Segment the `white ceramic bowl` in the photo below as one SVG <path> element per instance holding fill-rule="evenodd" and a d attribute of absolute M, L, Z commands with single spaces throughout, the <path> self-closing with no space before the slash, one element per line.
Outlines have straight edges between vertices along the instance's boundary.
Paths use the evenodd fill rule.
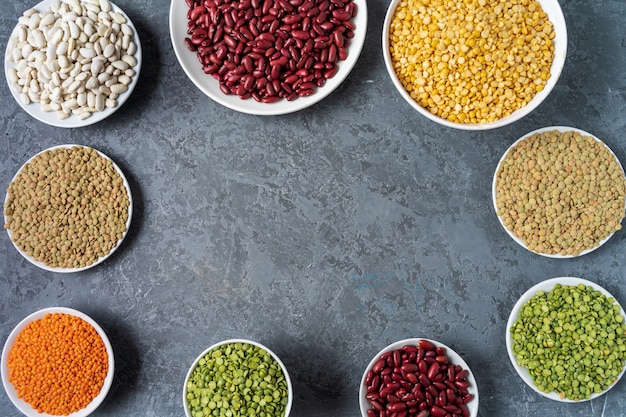
<path fill-rule="evenodd" d="M 548 292 L 552 291 L 557 283 L 562 285 L 573 286 L 580 284 L 591 287 L 595 290 L 599 291 L 608 298 L 616 299 L 609 292 L 599 285 L 590 281 L 584 279 L 572 277 L 559 277 L 546 280 L 535 285 L 525 292 L 519 299 L 514 306 L 507 322 L 505 335 L 507 352 L 510 360 L 515 370 L 525 383 L 536 392 L 545 397 L 556 401 L 569 403 L 586 401 L 594 399 L 604 394 L 614 386 L 621 379 L 626 369 L 626 365 L 622 370 L 615 382 L 606 390 L 599 394 L 593 393 L 588 400 L 584 400 L 576 401 L 561 397 L 555 392 L 546 393 L 539 390 L 534 384 L 527 369 L 518 365 L 513 350 L 513 339 L 510 330 L 519 317 L 521 307 L 540 291 Z M 626 318 L 626 314 L 620 305 L 621 316 Z"/>
<path fill-rule="evenodd" d="M 90 324 L 97 332 L 105 345 L 108 357 L 108 371 L 99 394 L 84 408 L 68 415 L 71 417 L 86 417 L 95 411 L 107 396 L 113 381 L 115 363 L 113 350 L 109 340 L 102 328 L 93 319 L 81 312 L 70 308 L 60 307 L 52 307 L 40 310 L 31 314 L 24 319 L 13 329 L 5 343 L 2 353 L 1 375 L 4 388 L 10 400 L 21 413 L 28 417 L 57 417 L 46 413 L 39 413 L 27 403 L 16 395 L 17 393 L 9 379 L 9 370 L 7 364 L 9 352 L 18 335 L 29 323 L 41 319 L 48 314 L 67 314 L 78 317 Z"/>
<path fill-rule="evenodd" d="M 513 143 L 502 156 L 496 168 L 492 183 L 492 203 L 497 214 L 497 194 L 496 190 L 497 184 L 497 175 L 502 163 L 507 156 L 510 150 L 525 139 L 533 135 L 556 130 L 560 132 L 577 132 L 584 136 L 589 136 L 598 142 L 603 143 L 615 158 L 616 161 L 624 173 L 624 170 L 619 160 L 612 150 L 597 137 L 583 130 L 571 127 L 561 126 L 552 126 L 535 130 L 526 134 Z M 529 249 L 523 240 L 516 236 L 513 232 L 506 228 L 501 218 L 497 215 L 499 222 L 510 237 L 517 243 L 524 248 L 536 254 L 550 258 L 573 258 L 573 255 L 549 254 L 536 251 Z M 597 249 L 607 242 L 614 233 L 611 233 L 596 246 L 590 249 L 585 250 L 576 256 L 581 256 Z"/>
<path fill-rule="evenodd" d="M 332 93 L 348 76 L 357 62 L 365 40 L 367 25 L 367 0 L 354 0 L 358 10 L 356 15 L 352 20 L 355 25 L 354 35 L 347 49 L 348 54 L 346 60 L 337 62 L 339 69 L 335 76 L 327 80 L 324 86 L 318 89 L 310 96 L 297 98 L 292 101 L 283 100 L 273 103 L 264 103 L 258 102 L 251 98 L 244 100 L 235 95 L 227 95 L 221 92 L 218 81 L 210 75 L 204 73 L 195 52 L 191 52 L 187 47 L 184 41 L 187 36 L 187 14 L 188 8 L 184 0 L 171 0 L 169 21 L 171 41 L 176 55 L 181 66 L 189 78 L 202 92 L 215 101 L 224 106 L 240 112 L 256 115 L 280 115 L 295 112 L 314 105 Z"/>
<path fill-rule="evenodd" d="M 288 392 L 288 401 L 285 410 L 285 415 L 281 417 L 289 417 L 293 401 L 293 389 L 289 374 L 286 367 L 277 355 L 267 347 L 260 343 L 251 340 L 243 339 L 229 339 L 214 344 L 201 353 L 194 361 L 190 367 L 186 375 L 183 386 L 182 395 L 183 406 L 186 417 L 192 417 L 191 413 L 188 407 L 186 395 L 187 393 L 187 384 L 199 362 L 207 353 L 221 346 L 238 343 L 253 345 L 264 350 L 269 353 L 272 357 L 279 365 L 286 381 Z"/>
<path fill-rule="evenodd" d="M 42 110 L 40 103 L 31 103 L 25 106 L 21 101 L 18 93 L 9 80 L 7 75 L 9 68 L 13 68 L 15 65 L 7 59 L 11 52 L 11 42 L 7 42 L 4 64 L 5 75 L 12 94 L 16 101 L 29 115 L 42 122 L 53 126 L 65 128 L 73 128 L 82 127 L 94 124 L 107 118 L 115 112 L 127 101 L 138 82 L 142 64 L 142 50 L 139 35 L 134 25 L 128 16 L 115 4 L 111 3 L 112 10 L 121 14 L 126 18 L 126 22 L 134 33 L 133 40 L 137 48 L 134 56 L 137 61 L 137 65 L 131 69 L 135 70 L 135 74 L 132 78 L 127 91 L 119 95 L 117 102 L 117 106 L 111 108 L 105 107 L 104 111 L 95 112 L 89 117 L 82 120 L 78 117 L 73 115 L 66 119 L 60 119 L 54 111 L 50 112 L 46 112 Z M 55 0 L 43 0 L 32 8 L 40 12 L 48 10 Z M 67 0 L 60 1 L 67 3 Z M 17 29 L 17 25 L 13 32 Z"/>
<path fill-rule="evenodd" d="M 402 97 L 418 112 L 430 120 L 444 126 L 464 130 L 487 130 L 501 127 L 512 123 L 526 116 L 541 104 L 550 93 L 558 81 L 565 62 L 567 51 L 567 33 L 565 20 L 558 0 L 537 0 L 552 23 L 555 31 L 554 48 L 554 56 L 548 81 L 543 90 L 535 95 L 533 99 L 525 106 L 517 110 L 510 115 L 489 123 L 456 123 L 435 115 L 412 99 L 398 78 L 393 67 L 391 59 L 389 36 L 389 28 L 396 9 L 401 0 L 392 0 L 387 11 L 382 32 L 382 45 L 384 61 L 388 72 L 394 85 Z"/>
<path fill-rule="evenodd" d="M 93 263 L 84 267 L 78 268 L 64 268 L 52 267 L 42 262 L 35 259 L 27 254 L 19 248 L 15 242 L 11 241 L 19 253 L 27 260 L 31 263 L 41 268 L 52 272 L 67 273 L 77 272 L 89 269 L 101 263 L 111 256 L 119 247 L 126 236 L 130 227 L 132 218 L 133 206 L 131 190 L 128 182 L 122 171 L 117 164 L 104 154 L 96 150 L 101 157 L 111 160 L 115 169 L 122 179 L 129 199 L 128 216 L 126 223 L 126 229 L 121 238 L 108 254 L 99 258 Z M 80 146 L 86 148 L 86 146 L 70 144 L 65 144 L 52 147 L 44 150 L 35 155 L 28 160 L 24 164 L 10 182 L 15 181 L 17 177 L 27 164 L 33 160 L 37 156 L 47 151 L 62 148 L 71 148 L 75 146 Z M 12 233 L 11 229 L 6 229 L 10 239 L 12 237 Z M 5 199 L 5 204 L 9 197 L 7 192 Z M 6 224 L 7 220 L 5 215 L 4 219 Z"/>
<path fill-rule="evenodd" d="M 478 415 L 479 403 L 478 387 L 474 375 L 469 367 L 462 357 L 449 347 L 442 343 L 431 339 L 421 338 L 409 338 L 392 343 L 377 353 L 367 366 L 362 376 L 359 388 L 359 404 L 362 417 L 368 417 L 367 411 L 372 407 L 366 397 L 367 392 L 366 379 L 368 374 L 372 369 L 374 365 L 380 358 L 382 354 L 400 349 L 404 346 L 408 345 L 413 346 L 417 346 L 420 340 L 425 340 L 431 343 L 436 347 L 441 347 L 445 349 L 450 364 L 459 365 L 470 373 L 466 379 L 469 383 L 468 392 L 473 395 L 473 398 L 467 405 L 471 417 L 475 417 Z"/>

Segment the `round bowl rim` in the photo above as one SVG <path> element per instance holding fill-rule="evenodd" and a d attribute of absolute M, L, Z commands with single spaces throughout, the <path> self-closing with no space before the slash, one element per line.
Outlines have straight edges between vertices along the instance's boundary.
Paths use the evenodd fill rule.
<path fill-rule="evenodd" d="M 518 237 L 504 225 L 503 221 L 497 213 L 497 176 L 501 166 L 511 150 L 520 143 L 533 135 L 556 130 L 562 133 L 571 131 L 576 132 L 584 136 L 588 136 L 592 138 L 596 141 L 604 145 L 613 156 L 626 178 L 626 173 L 618 157 L 606 143 L 593 134 L 578 128 L 565 126 L 546 126 L 548 127 L 539 128 L 525 134 L 508 147 L 501 157 L 495 169 L 492 181 L 492 204 L 499 223 L 508 235 L 519 245 L 530 252 L 548 258 L 559 259 L 576 258 L 592 252 L 598 249 L 606 243 L 615 233 L 615 231 L 610 234 L 602 240 L 599 244 L 592 248 L 583 251 L 577 255 L 565 255 L 544 253 L 532 250 L 526 245 L 522 239 Z"/>
<path fill-rule="evenodd" d="M 12 95 L 17 103 L 28 115 L 41 122 L 51 126 L 63 128 L 79 128 L 88 126 L 103 121 L 118 111 L 129 99 L 138 84 L 143 62 L 141 41 L 136 27 L 126 12 L 116 5 L 113 1 L 109 0 L 112 10 L 121 14 L 126 18 L 128 26 L 133 30 L 133 41 L 135 42 L 137 49 L 134 56 L 137 61 L 137 65 L 131 68 L 136 72 L 132 78 L 127 91 L 119 95 L 116 106 L 111 108 L 106 108 L 100 112 L 95 112 L 89 117 L 82 120 L 75 115 L 72 115 L 66 119 L 60 119 L 56 116 L 56 112 L 44 112 L 41 108 L 39 103 L 32 103 L 24 105 L 8 79 L 8 69 L 13 67 L 14 63 L 8 61 L 9 48 L 12 42 L 7 42 L 7 46 L 5 50 L 4 71 L 6 80 Z M 42 0 L 30 8 L 35 9 L 41 12 L 48 8 L 52 4 L 54 0 Z M 9 40 L 17 27 L 17 22 L 9 37 Z M 68 3 L 68 0 L 59 0 L 64 3 Z"/>
<path fill-rule="evenodd" d="M 30 314 L 20 321 L 13 329 L 5 342 L 2 352 L 2 363 L 0 367 L 3 385 L 7 395 L 15 407 L 23 414 L 28 417 L 59 417 L 44 413 L 39 413 L 22 399 L 17 397 L 16 391 L 8 379 L 8 369 L 7 362 L 9 352 L 17 336 L 29 323 L 40 319 L 44 317 L 48 314 L 68 314 L 79 318 L 90 324 L 97 332 L 105 346 L 108 357 L 108 371 L 99 394 L 84 408 L 68 415 L 68 417 L 86 417 L 95 411 L 105 399 L 112 385 L 115 368 L 115 362 L 113 349 L 109 339 L 103 329 L 96 321 L 86 314 L 78 310 L 67 307 L 45 307 Z"/>
<path fill-rule="evenodd" d="M 368 417 L 366 410 L 370 408 L 365 398 L 366 391 L 365 382 L 368 373 L 372 368 L 375 362 L 377 362 L 381 355 L 389 351 L 399 349 L 406 345 L 416 345 L 421 340 L 425 340 L 430 342 L 437 347 L 442 347 L 446 349 L 446 353 L 450 361 L 461 366 L 469 372 L 467 379 L 470 384 L 468 391 L 475 397 L 468 403 L 468 408 L 470 412 L 470 417 L 477 417 L 479 406 L 479 391 L 475 376 L 473 372 L 461 355 L 444 343 L 424 337 L 413 337 L 396 341 L 383 348 L 376 354 L 372 358 L 366 367 L 360 380 L 359 391 L 359 404 L 360 412 L 362 417 Z"/>
<path fill-rule="evenodd" d="M 560 77 L 564 67 L 567 54 L 567 45 L 568 39 L 566 22 L 560 5 L 557 0 L 538 0 L 552 23 L 555 31 L 555 47 L 554 56 L 550 72 L 550 76 L 546 85 L 542 91 L 536 94 L 528 104 L 509 115 L 489 123 L 458 123 L 450 121 L 434 114 L 413 100 L 403 86 L 394 71 L 389 50 L 389 29 L 391 20 L 398 5 L 403 0 L 392 0 L 387 9 L 382 30 L 382 51 L 386 69 L 393 84 L 398 92 L 406 102 L 423 116 L 432 121 L 443 126 L 460 130 L 481 131 L 499 128 L 513 123 L 525 117 L 542 104 L 555 87 Z"/>
<path fill-rule="evenodd" d="M 186 390 L 187 383 L 198 364 L 199 360 L 209 352 L 220 346 L 237 343 L 244 343 L 253 345 L 267 351 L 280 366 L 286 381 L 288 390 L 288 402 L 285 409 L 285 417 L 289 417 L 291 411 L 293 400 L 293 387 L 287 368 L 277 354 L 265 345 L 259 342 L 243 338 L 231 338 L 213 344 L 207 348 L 194 359 L 185 376 L 183 385 L 182 394 L 183 406 L 186 417 L 192 417 L 187 405 Z"/>
<path fill-rule="evenodd" d="M 203 72 L 198 62 L 195 52 L 189 51 L 184 41 L 187 27 L 186 6 L 177 0 L 171 0 L 169 11 L 169 35 L 178 63 L 182 68 L 187 77 L 197 89 L 213 101 L 229 109 L 243 113 L 258 116 L 280 116 L 300 111 L 320 103 L 338 89 L 350 75 L 356 66 L 363 48 L 367 34 L 368 9 L 366 0 L 354 0 L 358 10 L 357 14 L 352 19 L 356 26 L 353 37 L 350 42 L 347 59 L 343 61 L 337 61 L 339 69 L 335 76 L 327 80 L 324 86 L 319 88 L 312 94 L 306 97 L 300 97 L 290 102 L 283 99 L 274 103 L 259 103 L 251 99 L 243 100 L 236 96 L 223 94 L 220 90 L 217 80 Z"/>
<path fill-rule="evenodd" d="M 614 303 L 619 305 L 622 316 L 626 318 L 626 314 L 622 306 L 610 292 L 600 285 L 596 283 L 582 278 L 567 276 L 552 278 L 536 283 L 523 293 L 516 302 L 512 309 L 506 324 L 505 335 L 507 354 L 512 365 L 516 372 L 524 382 L 527 385 L 537 393 L 544 397 L 555 401 L 567 403 L 580 403 L 597 398 L 605 394 L 615 386 L 620 381 L 626 370 L 626 362 L 615 382 L 608 388 L 604 391 L 598 394 L 594 393 L 588 399 L 580 400 L 561 399 L 556 392 L 545 393 L 539 390 L 533 383 L 527 370 L 517 364 L 513 351 L 513 341 L 510 330 L 519 316 L 519 312 L 523 304 L 533 297 L 538 290 L 547 291 L 552 291 L 555 284 L 570 285 L 576 285 L 581 283 L 601 292 L 606 296 L 615 299 Z"/>
<path fill-rule="evenodd" d="M 44 149 L 38 152 L 21 165 L 9 183 L 14 182 L 27 164 L 28 164 L 36 157 L 48 151 L 65 148 L 70 149 L 74 147 L 86 148 L 94 150 L 100 156 L 110 161 L 118 174 L 122 179 L 125 188 L 128 195 L 129 204 L 128 209 L 128 218 L 125 225 L 126 229 L 121 238 L 117 242 L 115 246 L 105 255 L 98 258 L 93 264 L 78 268 L 68 268 L 52 267 L 42 262 L 36 260 L 22 251 L 12 239 L 11 229 L 6 229 L 8 235 L 11 242 L 17 251 L 30 263 L 40 268 L 51 272 L 64 273 L 71 273 L 83 271 L 95 267 L 113 255 L 122 244 L 130 229 L 133 212 L 133 199 L 130 185 L 124 173 L 114 160 L 100 151 L 90 146 L 75 144 L 60 144 Z M 7 221 L 6 215 L 3 210 L 4 221 L 6 225 Z M 8 200 L 8 191 L 5 195 L 5 204 Z"/>

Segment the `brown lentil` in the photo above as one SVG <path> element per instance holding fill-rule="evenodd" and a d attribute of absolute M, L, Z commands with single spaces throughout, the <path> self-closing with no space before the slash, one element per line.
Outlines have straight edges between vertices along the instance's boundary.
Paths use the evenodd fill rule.
<path fill-rule="evenodd" d="M 391 21 L 389 36 L 391 58 L 396 75 L 413 100 L 436 115 L 453 122 L 474 124 L 492 122 L 509 115 L 529 103 L 538 92 L 543 90 L 549 77 L 554 54 L 554 32 L 552 24 L 538 2 L 533 0 L 512 0 L 505 2 L 489 0 L 401 0 Z"/>
<path fill-rule="evenodd" d="M 601 142 L 575 131 L 560 132 L 555 130 L 532 135 L 523 139 L 509 150 L 503 159 L 496 174 L 496 199 L 497 213 L 506 228 L 523 241 L 530 250 L 544 254 L 577 256 L 584 251 L 592 249 L 614 232 L 621 229 L 621 221 L 625 213 L 626 179 L 619 163 L 610 150 Z"/>
<path fill-rule="evenodd" d="M 4 211 L 6 222 L 4 228 L 10 230 L 13 242 L 26 254 L 36 260 L 54 268 L 79 268 L 88 266 L 111 252 L 126 231 L 130 202 L 123 179 L 114 166 L 112 161 L 91 148 L 75 146 L 47 150 L 37 155 L 23 167 L 8 188 Z"/>

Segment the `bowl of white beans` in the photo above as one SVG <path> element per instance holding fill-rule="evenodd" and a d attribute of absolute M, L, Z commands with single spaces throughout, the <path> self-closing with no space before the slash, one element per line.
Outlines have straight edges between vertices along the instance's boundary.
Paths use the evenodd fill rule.
<path fill-rule="evenodd" d="M 543 102 L 557 83 L 564 65 L 567 51 L 567 32 L 564 16 L 557 0 L 544 0 L 493 2 L 434 1 L 428 7 L 416 0 L 393 0 L 389 5 L 382 32 L 382 45 L 384 61 L 393 85 L 408 104 L 424 117 L 443 126 L 465 130 L 488 130 L 508 125 L 526 116 Z"/>
<path fill-rule="evenodd" d="M 142 62 L 141 44 L 137 31 L 132 22 L 120 8 L 107 0 L 92 1 L 68 0 L 45 0 L 23 13 L 11 34 L 7 46 L 5 58 L 5 74 L 12 94 L 17 102 L 29 115 L 42 122 L 56 127 L 75 128 L 96 123 L 108 117 L 120 108 L 129 97 L 137 84 Z"/>

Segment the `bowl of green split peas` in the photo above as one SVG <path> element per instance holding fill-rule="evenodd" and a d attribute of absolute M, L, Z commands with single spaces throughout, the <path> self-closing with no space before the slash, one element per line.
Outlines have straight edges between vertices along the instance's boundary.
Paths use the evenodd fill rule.
<path fill-rule="evenodd" d="M 626 370 L 626 313 L 613 296 L 598 284 L 584 279 L 572 277 L 560 277 L 546 280 L 535 285 L 523 294 L 513 308 L 507 323 L 506 338 L 507 353 L 513 366 L 524 382 L 536 392 L 550 399 L 563 402 L 581 402 L 599 397 L 616 385 Z"/>
<path fill-rule="evenodd" d="M 242 416 L 289 417 L 293 400 L 293 391 L 291 381 L 286 368 L 277 355 L 265 346 L 257 342 L 245 339 L 231 339 L 214 344 L 201 353 L 192 364 L 186 376 L 183 389 L 183 403 L 186 417 L 214 417 L 224 416 L 229 417 Z"/>

